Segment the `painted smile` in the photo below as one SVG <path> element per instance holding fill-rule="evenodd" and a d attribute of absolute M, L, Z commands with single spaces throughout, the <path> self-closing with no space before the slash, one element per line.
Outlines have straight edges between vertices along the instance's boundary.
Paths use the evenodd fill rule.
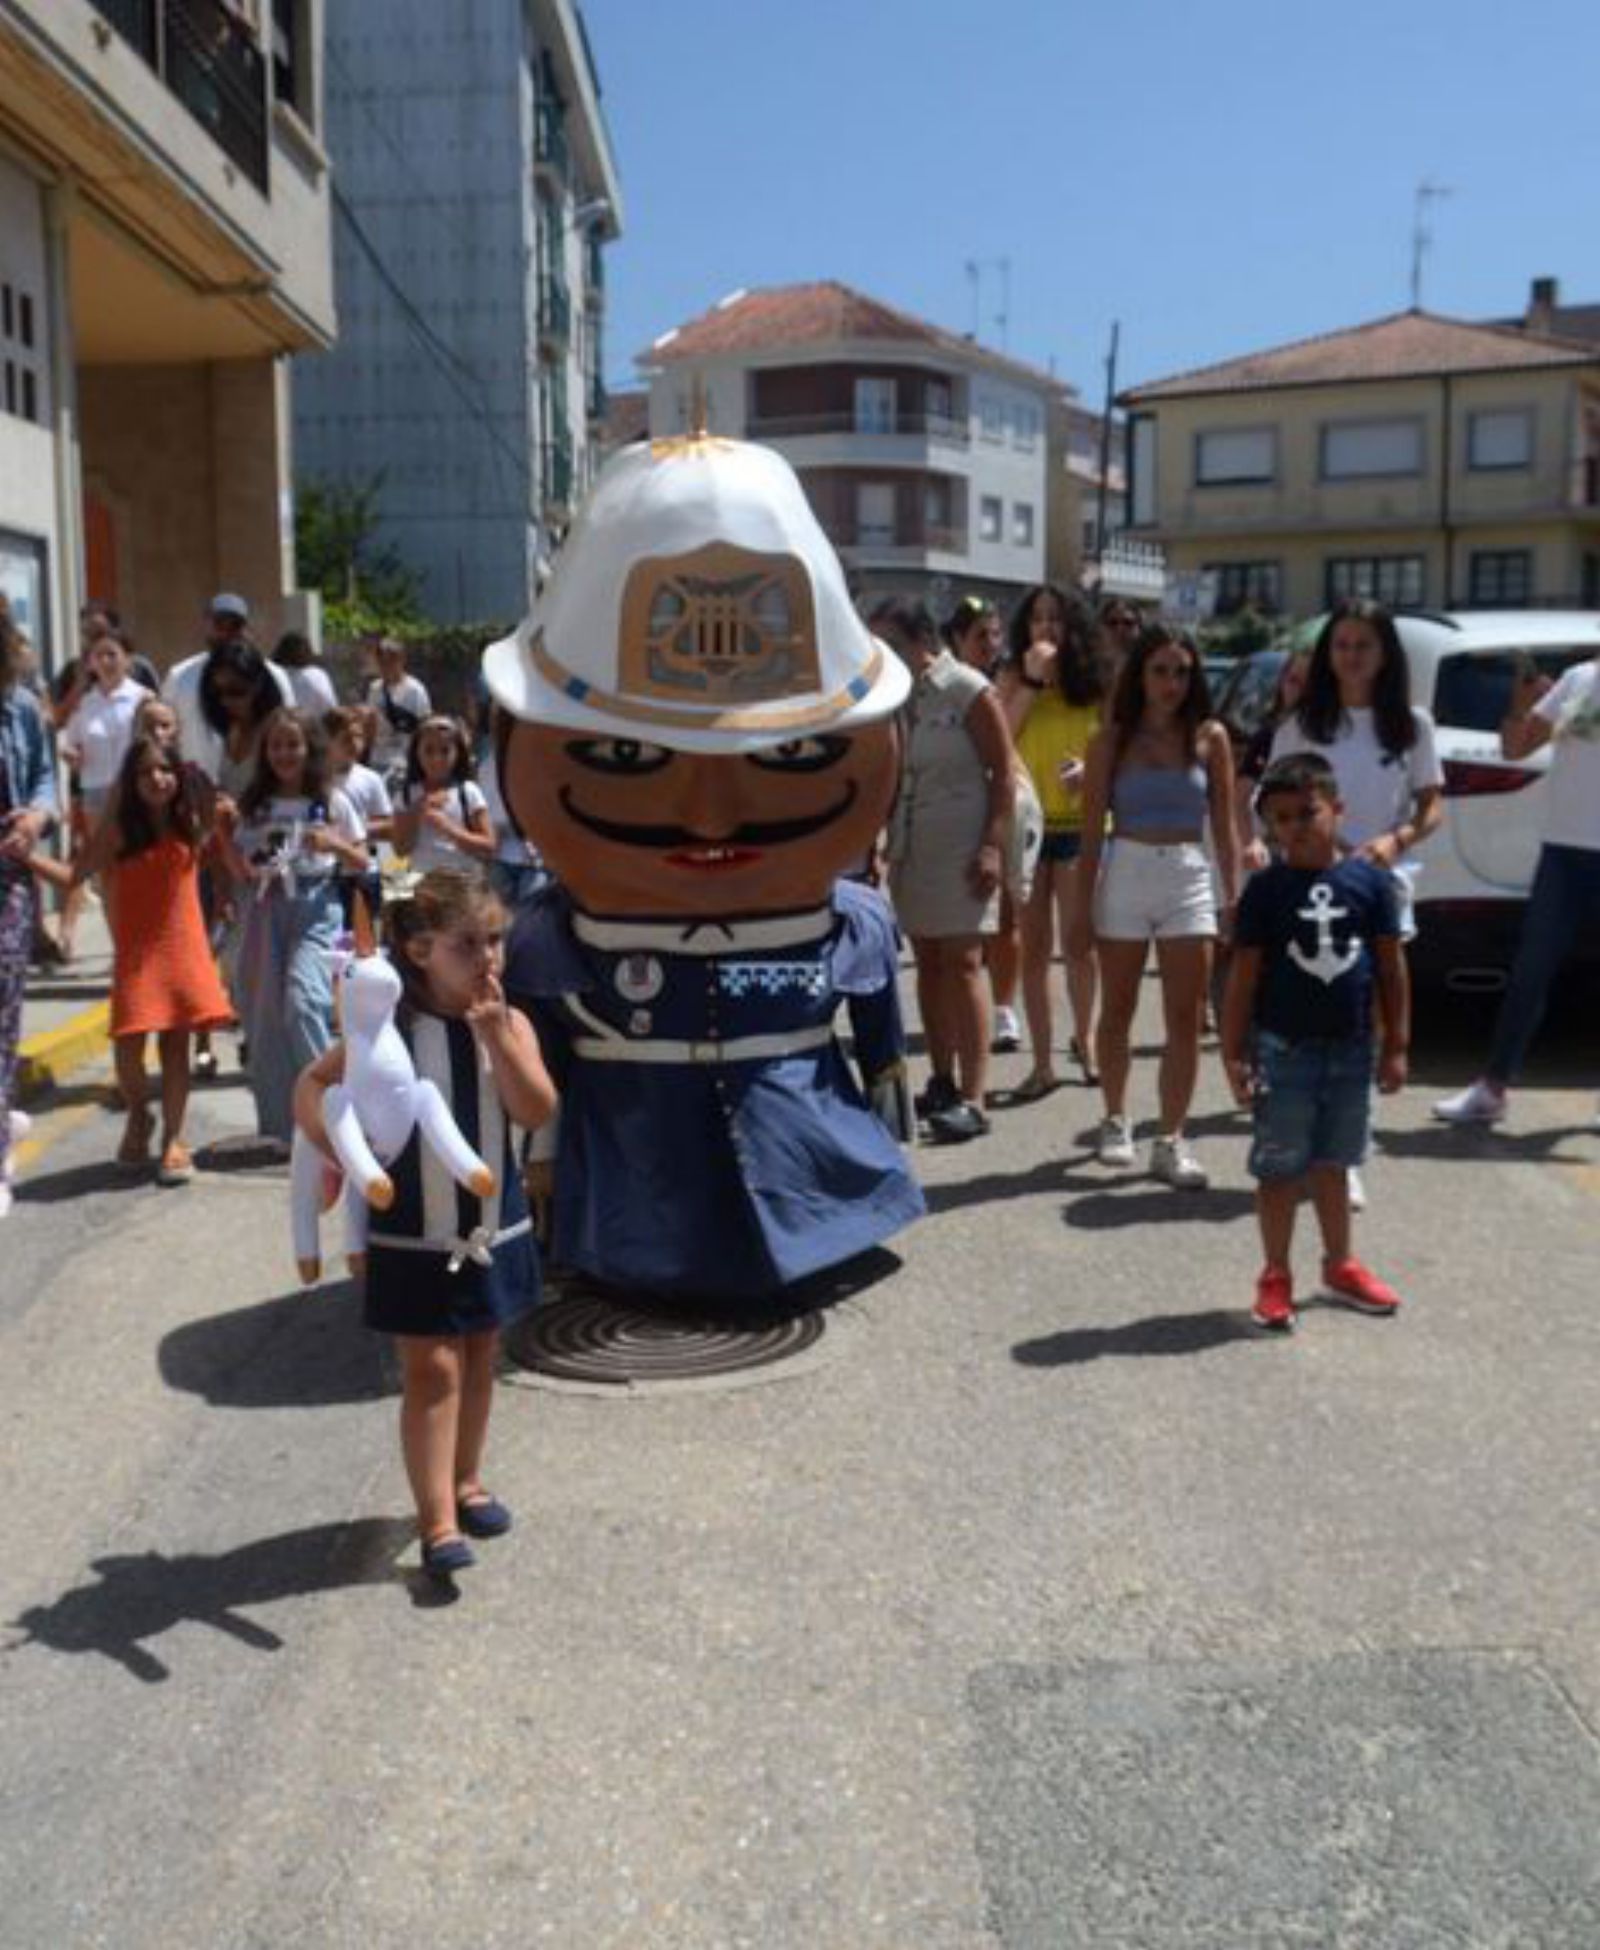
<path fill-rule="evenodd" d="M 851 779 L 839 801 L 817 813 L 786 820 L 744 822 L 723 838 L 713 839 L 678 824 L 641 824 L 611 820 L 576 805 L 570 786 L 562 786 L 557 796 L 565 814 L 576 824 L 599 837 L 616 843 L 661 851 L 670 863 L 701 871 L 726 871 L 730 866 L 750 864 L 764 848 L 788 844 L 825 830 L 848 813 L 857 799 L 857 784 Z"/>

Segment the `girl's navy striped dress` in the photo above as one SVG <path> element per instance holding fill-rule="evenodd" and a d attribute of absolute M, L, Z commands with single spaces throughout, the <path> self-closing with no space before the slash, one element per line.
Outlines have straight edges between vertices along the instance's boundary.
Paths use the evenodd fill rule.
<path fill-rule="evenodd" d="M 392 1334 L 447 1336 L 492 1330 L 531 1309 L 539 1298 L 540 1269 L 511 1130 L 487 1058 L 467 1022 L 403 1008 L 398 1024 L 419 1076 L 434 1081 L 450 1106 L 463 1135 L 496 1174 L 497 1190 L 483 1201 L 456 1183 L 416 1130 L 390 1172 L 397 1193 L 390 1211 L 371 1213 L 364 1314 L 368 1327 Z"/>

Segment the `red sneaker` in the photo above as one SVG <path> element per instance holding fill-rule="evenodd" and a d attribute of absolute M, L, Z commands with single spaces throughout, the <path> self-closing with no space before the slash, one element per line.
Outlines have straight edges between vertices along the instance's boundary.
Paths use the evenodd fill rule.
<path fill-rule="evenodd" d="M 1398 1294 L 1353 1256 L 1341 1261 L 1324 1261 L 1324 1286 L 1334 1296 L 1355 1309 L 1375 1316 L 1392 1316 L 1402 1304 Z"/>
<path fill-rule="evenodd" d="M 1292 1279 L 1287 1269 L 1267 1266 L 1257 1280 L 1256 1297 L 1251 1316 L 1254 1323 L 1263 1328 L 1279 1332 L 1293 1330 L 1296 1318 L 1292 1294 Z"/>

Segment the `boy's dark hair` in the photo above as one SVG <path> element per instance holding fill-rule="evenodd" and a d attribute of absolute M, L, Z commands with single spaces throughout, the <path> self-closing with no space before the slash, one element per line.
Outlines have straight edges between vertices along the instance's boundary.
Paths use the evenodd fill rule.
<path fill-rule="evenodd" d="M 908 642 L 936 652 L 940 645 L 939 630 L 931 611 L 922 600 L 907 596 L 887 598 L 875 606 L 869 617 L 869 626 L 878 632 L 893 631 Z"/>
<path fill-rule="evenodd" d="M 1339 799 L 1337 775 L 1329 761 L 1318 753 L 1303 752 L 1280 757 L 1267 767 L 1256 790 L 1253 803 L 1258 811 L 1264 811 L 1271 798 L 1293 794 L 1304 794 L 1332 802 Z"/>

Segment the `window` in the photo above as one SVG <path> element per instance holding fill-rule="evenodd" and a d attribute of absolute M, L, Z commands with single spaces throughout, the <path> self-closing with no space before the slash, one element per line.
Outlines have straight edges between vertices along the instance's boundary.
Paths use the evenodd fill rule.
<path fill-rule="evenodd" d="M 940 429 L 948 427 L 953 417 L 953 398 L 951 384 L 945 379 L 930 378 L 924 384 L 924 413 L 926 421 L 931 428 Z"/>
<path fill-rule="evenodd" d="M 1128 521 L 1130 526 L 1151 525 L 1156 521 L 1157 498 L 1157 421 L 1152 413 L 1130 414 L 1128 425 L 1128 471 L 1127 494 Z"/>
<path fill-rule="evenodd" d="M 979 540 L 997 543 L 1002 538 L 1003 518 L 1003 504 L 1000 497 L 985 495 L 980 498 L 979 527 Z"/>
<path fill-rule="evenodd" d="M 1422 470 L 1423 424 L 1415 418 L 1327 425 L 1321 429 L 1321 476 L 1326 480 L 1418 475 Z"/>
<path fill-rule="evenodd" d="M 1034 539 L 1034 508 L 1030 503 L 1013 503 L 1011 537 L 1013 544 L 1019 547 L 1031 547 Z"/>
<path fill-rule="evenodd" d="M 1024 451 L 1034 451 L 1037 442 L 1041 418 L 1039 410 L 1031 404 L 1021 403 L 1015 408 L 1013 418 L 1013 446 Z"/>
<path fill-rule="evenodd" d="M 1246 605 L 1273 613 L 1282 606 L 1282 567 L 1278 561 L 1255 561 L 1216 562 L 1205 564 L 1202 573 L 1216 578 L 1216 613 L 1220 616 L 1230 615 Z"/>
<path fill-rule="evenodd" d="M 1196 486 L 1269 483 L 1276 477 L 1276 430 L 1270 427 L 1202 432 L 1195 436 L 1195 482 Z"/>
<path fill-rule="evenodd" d="M 275 99 L 295 110 L 305 122 L 310 120 L 308 93 L 304 71 L 305 24 L 302 18 L 302 0 L 272 0 L 271 52 Z"/>
<path fill-rule="evenodd" d="M 856 492 L 856 539 L 859 546 L 892 546 L 896 540 L 895 517 L 895 489 L 891 483 L 863 482 L 858 484 Z"/>
<path fill-rule="evenodd" d="M 993 395 L 982 395 L 979 402 L 980 421 L 982 436 L 986 441 L 999 442 L 1003 440 L 1005 431 L 1005 413 L 1003 403 Z"/>
<path fill-rule="evenodd" d="M 37 367 L 41 350 L 35 343 L 35 317 L 33 296 L 8 282 L 0 283 L 0 401 L 0 411 L 37 424 L 41 419 L 40 396 L 41 380 Z"/>
<path fill-rule="evenodd" d="M 857 433 L 887 434 L 895 432 L 896 410 L 896 382 L 890 377 L 857 377 L 854 384 L 854 428 Z"/>
<path fill-rule="evenodd" d="M 1475 471 L 1527 469 L 1533 458 L 1533 414 L 1529 408 L 1471 413 L 1468 424 L 1468 468 Z"/>
<path fill-rule="evenodd" d="M 1331 603 L 1348 598 L 1375 600 L 1390 606 L 1419 605 L 1424 601 L 1425 581 L 1425 558 L 1420 554 L 1329 558 L 1326 564 L 1326 600 Z"/>
<path fill-rule="evenodd" d="M 1469 559 L 1469 600 L 1472 604 L 1510 606 L 1526 604 L 1533 594 L 1533 551 L 1529 549 L 1510 550 L 1473 550 Z"/>

